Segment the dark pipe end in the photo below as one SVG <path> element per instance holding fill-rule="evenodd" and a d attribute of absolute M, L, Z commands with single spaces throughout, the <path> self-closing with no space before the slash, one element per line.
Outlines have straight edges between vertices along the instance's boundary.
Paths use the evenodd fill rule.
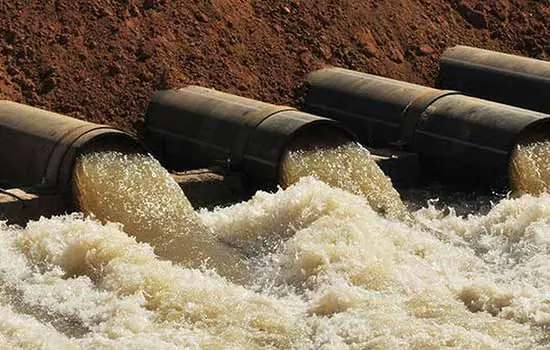
<path fill-rule="evenodd" d="M 284 145 L 278 160 L 276 173 L 278 174 L 277 182 L 279 183 L 281 172 L 283 154 L 291 149 L 302 149 L 304 150 L 313 149 L 319 146 L 327 146 L 336 147 L 349 142 L 357 142 L 357 136 L 337 121 L 327 119 L 325 120 L 319 120 L 306 125 L 298 130 L 290 137 Z"/>
<path fill-rule="evenodd" d="M 344 142 L 357 140 L 357 136 L 336 121 L 297 111 L 283 111 L 268 118 L 259 125 L 251 137 L 246 149 L 245 158 L 245 167 L 249 176 L 249 182 L 252 188 L 262 188 L 272 190 L 279 186 L 281 170 L 281 161 L 286 151 L 291 147 L 311 147 L 312 143 L 339 144 Z"/>
<path fill-rule="evenodd" d="M 545 141 L 550 140 L 550 116 L 547 118 L 543 118 L 535 121 L 524 128 L 514 139 L 509 148 L 508 159 L 508 181 L 510 188 L 514 189 L 514 185 L 512 182 L 512 158 L 517 145 L 524 144 L 528 144 L 531 142 Z"/>
<path fill-rule="evenodd" d="M 246 175 L 248 187 L 255 190 L 259 188 L 274 188 L 279 182 L 280 161 L 286 149 L 295 137 L 301 134 L 326 129 L 336 129 L 341 134 L 347 135 L 347 139 L 356 140 L 356 136 L 333 120 L 298 111 L 294 108 L 274 105 L 196 86 L 189 86 L 179 90 L 160 91 L 156 93 L 148 108 L 146 120 L 146 128 L 149 134 L 146 141 L 161 159 L 162 163 L 175 170 L 178 164 L 202 163 L 201 166 L 211 166 L 222 161 L 234 171 L 241 172 Z"/>
<path fill-rule="evenodd" d="M 84 154 L 95 151 L 105 151 L 110 150 L 131 153 L 149 153 L 144 145 L 134 136 L 122 131 L 108 127 L 104 127 L 84 134 L 76 140 L 74 142 L 64 155 L 58 170 L 58 188 L 64 199 L 68 209 L 73 210 L 78 210 L 74 200 L 73 181 L 73 171 L 77 158 Z"/>

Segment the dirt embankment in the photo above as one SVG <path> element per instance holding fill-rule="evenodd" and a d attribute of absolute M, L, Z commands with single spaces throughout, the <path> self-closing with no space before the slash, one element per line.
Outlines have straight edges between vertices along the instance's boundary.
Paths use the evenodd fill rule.
<path fill-rule="evenodd" d="M 142 0 L 0 0 L 0 97 L 30 104 L 88 120 L 113 124 L 128 130 L 135 129 L 154 90 L 191 84 L 198 84 L 274 103 L 294 104 L 297 89 L 309 72 L 326 65 L 335 65 L 433 86 L 437 71 L 437 57 L 448 45 L 463 44 L 521 54 L 542 59 L 550 59 L 550 1 L 496 0 L 492 1 L 424 0 L 296 0 L 278 1 L 212 0 L 208 1 Z"/>

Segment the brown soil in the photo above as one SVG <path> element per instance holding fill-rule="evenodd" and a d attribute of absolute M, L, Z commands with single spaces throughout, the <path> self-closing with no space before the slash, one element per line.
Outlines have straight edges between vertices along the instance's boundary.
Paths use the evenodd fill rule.
<path fill-rule="evenodd" d="M 275 103 L 292 104 L 296 102 L 298 88 L 309 72 L 326 65 L 335 65 L 433 86 L 437 71 L 438 56 L 448 46 L 463 44 L 525 55 L 543 59 L 550 59 L 550 0 L 528 1 L 517 0 L 473 1 L 445 0 L 288 0 L 284 1 L 252 0 L 0 0 L 0 97 L 22 102 L 93 121 L 113 124 L 128 130 L 136 130 L 154 90 L 191 84 L 198 84 Z"/>

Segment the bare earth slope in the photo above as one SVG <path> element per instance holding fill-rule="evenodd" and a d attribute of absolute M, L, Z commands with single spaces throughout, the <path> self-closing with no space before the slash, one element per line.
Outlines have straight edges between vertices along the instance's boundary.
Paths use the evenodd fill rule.
<path fill-rule="evenodd" d="M 419 0 L 307 0 L 269 1 L 221 0 L 0 0 L 0 97 L 30 104 L 88 120 L 113 124 L 128 130 L 135 130 L 155 89 L 195 84 L 207 86 L 275 103 L 293 104 L 306 74 L 325 65 L 336 65 L 433 86 L 437 71 L 437 57 L 448 45 L 463 44 L 521 54 L 542 59 L 550 59 L 550 1 L 497 0 L 493 1 Z"/>

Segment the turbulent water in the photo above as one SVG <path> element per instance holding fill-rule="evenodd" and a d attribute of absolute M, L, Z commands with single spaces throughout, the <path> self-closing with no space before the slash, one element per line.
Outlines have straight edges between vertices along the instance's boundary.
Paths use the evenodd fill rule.
<path fill-rule="evenodd" d="M 242 252 L 268 244 L 267 248 L 250 261 L 251 282 L 244 285 L 232 283 L 212 270 L 186 268 L 157 258 L 148 244 L 139 243 L 116 224 L 104 225 L 76 214 L 31 222 L 26 228 L 1 226 L 0 257 L 0 345 L 1 349 L 144 348 L 282 349 L 291 348 L 314 349 L 433 349 L 444 348 L 529 349 L 550 347 L 550 195 L 501 200 L 487 214 L 462 217 L 429 206 L 414 213 L 416 220 L 433 229 L 413 227 L 383 217 L 371 209 L 367 199 L 333 188 L 312 178 L 304 178 L 295 185 L 273 194 L 259 192 L 251 200 L 227 208 L 199 212 L 199 223 L 223 240 L 241 247 Z"/>
<path fill-rule="evenodd" d="M 521 142 L 517 145 L 512 153 L 510 170 L 511 184 L 517 194 L 522 194 L 526 193 L 535 194 L 539 194 L 550 190 L 550 142 L 545 137 L 542 139 L 537 138 Z"/>
<path fill-rule="evenodd" d="M 239 252 L 220 242 L 208 228 L 204 226 L 180 187 L 163 167 L 154 158 L 147 154 L 137 153 L 132 150 L 121 150 L 115 151 L 95 150 L 78 157 L 74 170 L 73 190 L 78 207 L 86 214 L 93 214 L 104 222 L 117 222 L 123 225 L 125 231 L 137 237 L 139 241 L 150 243 L 155 249 L 155 253 L 164 258 L 183 263 L 187 266 L 197 267 L 206 262 L 225 275 L 237 279 L 244 278 L 247 272 L 246 266 L 241 259 Z"/>
<path fill-rule="evenodd" d="M 390 180 L 377 165 L 369 151 L 356 142 L 345 141 L 335 145 L 311 142 L 299 142 L 289 148 L 283 157 L 281 164 L 281 182 L 284 188 L 297 182 L 301 177 L 312 176 L 330 185 L 365 197 L 371 206 L 378 212 L 392 218 L 405 219 L 408 215 L 407 210 L 400 198 L 399 194 L 394 188 Z"/>
<path fill-rule="evenodd" d="M 195 212 L 177 184 L 153 157 L 133 152 L 96 150 L 77 159 L 73 187 L 77 204 L 87 216 L 74 214 L 31 222 L 24 228 L 0 225 L 0 349 L 154 349 L 437 349 L 441 348 L 528 349 L 550 348 L 550 194 L 505 199 L 479 214 L 459 217 L 452 208 L 428 205 L 409 215 L 397 192 L 362 146 L 343 140 L 320 147 L 307 138 L 296 143 L 284 156 L 281 176 L 284 188 L 275 193 L 258 192 L 251 200 L 225 208 Z M 516 156 L 516 169 L 532 166 L 523 157 Z"/>

